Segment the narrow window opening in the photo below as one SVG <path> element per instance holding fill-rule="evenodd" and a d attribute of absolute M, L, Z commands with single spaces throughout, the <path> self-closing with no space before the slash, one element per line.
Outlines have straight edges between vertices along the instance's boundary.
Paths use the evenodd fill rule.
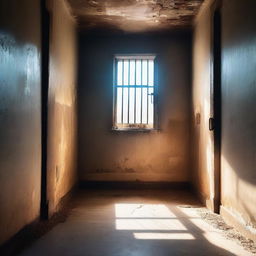
<path fill-rule="evenodd" d="M 154 129 L 155 127 L 155 74 L 155 55 L 130 55 L 124 56 L 116 55 L 114 62 L 115 69 L 114 76 L 114 129 L 123 130 Z"/>

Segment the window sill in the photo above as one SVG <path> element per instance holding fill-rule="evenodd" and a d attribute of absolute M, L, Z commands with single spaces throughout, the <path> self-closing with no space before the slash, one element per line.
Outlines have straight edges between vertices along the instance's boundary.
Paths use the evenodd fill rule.
<path fill-rule="evenodd" d="M 160 130 L 155 128 L 112 128 L 111 131 L 115 133 L 124 133 L 122 132 L 127 133 L 156 133 L 160 132 Z"/>

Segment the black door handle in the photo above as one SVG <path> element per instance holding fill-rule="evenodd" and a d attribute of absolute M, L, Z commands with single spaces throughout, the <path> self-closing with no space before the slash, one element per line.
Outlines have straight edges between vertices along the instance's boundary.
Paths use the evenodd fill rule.
<path fill-rule="evenodd" d="M 214 130 L 214 118 L 209 118 L 209 129 L 210 131 Z"/>

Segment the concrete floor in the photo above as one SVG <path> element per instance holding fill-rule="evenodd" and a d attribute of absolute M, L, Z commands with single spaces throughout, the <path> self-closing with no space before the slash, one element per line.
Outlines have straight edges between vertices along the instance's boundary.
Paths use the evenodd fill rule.
<path fill-rule="evenodd" d="M 82 191 L 74 200 L 74 207 L 70 213 L 66 221 L 57 225 L 53 229 L 43 236 L 20 254 L 24 256 L 40 255 L 97 256 L 158 256 L 185 255 L 196 256 L 205 255 L 210 256 L 225 255 L 251 255 L 233 241 L 228 240 L 223 237 L 220 230 L 215 229 L 208 224 L 197 215 L 196 210 L 187 206 L 201 206 L 189 192 L 176 190 L 172 191 L 160 191 L 156 190 L 138 191 L 120 191 L 116 190 L 108 191 L 102 190 L 100 191 Z"/>

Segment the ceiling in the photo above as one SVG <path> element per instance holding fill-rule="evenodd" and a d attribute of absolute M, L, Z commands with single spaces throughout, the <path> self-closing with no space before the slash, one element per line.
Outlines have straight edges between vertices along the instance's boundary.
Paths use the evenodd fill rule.
<path fill-rule="evenodd" d="M 133 32 L 156 31 L 167 30 L 175 28 L 179 28 L 190 27 L 192 24 L 194 16 L 198 13 L 200 7 L 204 0 L 66 0 L 69 2 L 73 15 L 75 16 L 80 27 L 84 29 L 110 29 L 119 30 L 127 32 Z"/>

